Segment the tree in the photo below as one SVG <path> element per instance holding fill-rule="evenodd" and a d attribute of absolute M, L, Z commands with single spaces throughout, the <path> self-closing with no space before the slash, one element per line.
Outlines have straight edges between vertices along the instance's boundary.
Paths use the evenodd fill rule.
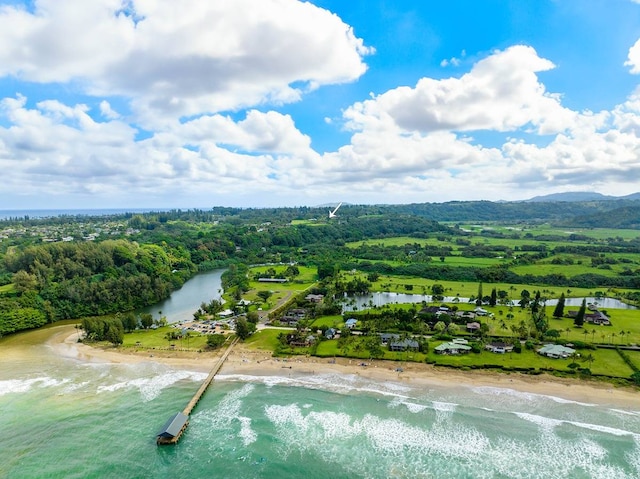
<path fill-rule="evenodd" d="M 497 302 L 497 292 L 496 288 L 493 288 L 491 292 L 491 295 L 489 301 L 489 305 L 493 307 L 494 306 L 496 306 Z"/>
<path fill-rule="evenodd" d="M 241 317 L 236 320 L 236 328 L 235 326 L 236 335 L 243 341 L 249 337 L 256 329 L 256 325 L 247 321 L 246 319 Z"/>
<path fill-rule="evenodd" d="M 263 303 L 267 303 L 269 299 L 273 294 L 273 292 L 271 291 L 266 290 L 262 290 L 257 292 L 257 296 L 261 299 Z"/>
<path fill-rule="evenodd" d="M 584 323 L 584 319 L 586 312 L 586 298 L 584 298 L 576 316 L 574 319 L 574 323 L 576 327 L 582 327 Z"/>
<path fill-rule="evenodd" d="M 377 335 L 368 337 L 365 343 L 365 348 L 369 353 L 371 358 L 380 358 L 384 356 L 384 351 L 381 346 L 379 337 Z"/>
<path fill-rule="evenodd" d="M 13 275 L 13 284 L 16 291 L 21 294 L 31 290 L 35 289 L 37 285 L 36 277 L 30 274 L 23 270 L 20 270 Z"/>
<path fill-rule="evenodd" d="M 483 293 L 482 288 L 482 282 L 480 282 L 478 288 L 478 292 L 476 302 L 476 306 L 481 306 L 482 304 Z"/>
<path fill-rule="evenodd" d="M 118 320 L 118 321 L 109 322 L 105 336 L 105 339 L 112 343 L 115 347 L 123 343 L 124 336 L 124 332 L 122 327 L 122 323 Z"/>
<path fill-rule="evenodd" d="M 337 269 L 335 265 L 330 263 L 322 263 L 317 266 L 317 271 L 318 279 L 321 280 L 335 275 Z"/>
<path fill-rule="evenodd" d="M 122 323 L 125 331 L 129 332 L 135 330 L 137 326 L 137 320 L 135 314 L 132 312 L 127 312 L 122 318 Z"/>
<path fill-rule="evenodd" d="M 375 272 L 370 272 L 367 276 L 367 281 L 368 281 L 372 283 L 377 282 L 380 276 L 379 273 Z"/>
<path fill-rule="evenodd" d="M 247 320 L 249 322 L 255 324 L 257 324 L 259 320 L 259 314 L 255 311 L 251 311 L 246 314 Z"/>
<path fill-rule="evenodd" d="M 556 305 L 553 313 L 553 317 L 558 318 L 562 318 L 564 315 L 565 300 L 565 296 L 563 292 Z"/>
<path fill-rule="evenodd" d="M 140 316 L 140 321 L 143 328 L 146 329 L 150 328 L 153 324 L 153 318 L 152 314 L 148 313 L 141 313 Z"/>
<path fill-rule="evenodd" d="M 436 283 L 431 286 L 431 292 L 434 300 L 438 299 L 442 299 L 445 291 L 445 289 L 443 285 L 438 283 Z"/>
<path fill-rule="evenodd" d="M 581 359 L 589 364 L 589 368 L 591 368 L 592 364 L 595 359 L 594 355 L 591 353 L 588 354 Z"/>
<path fill-rule="evenodd" d="M 207 335 L 207 347 L 210 349 L 214 349 L 218 348 L 224 344 L 226 340 L 226 336 L 219 334 L 211 334 Z"/>

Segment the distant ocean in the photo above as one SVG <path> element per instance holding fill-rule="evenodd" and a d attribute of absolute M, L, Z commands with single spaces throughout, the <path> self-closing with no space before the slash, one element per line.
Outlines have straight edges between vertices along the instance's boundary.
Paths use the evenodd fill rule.
<path fill-rule="evenodd" d="M 44 209 L 22 210 L 18 209 L 14 210 L 0 210 L 0 219 L 17 218 L 23 218 L 27 216 L 30 218 L 46 218 L 62 216 L 99 216 L 130 213 L 141 213 L 153 211 L 168 211 L 174 208 L 106 208 L 104 209 Z"/>
<path fill-rule="evenodd" d="M 66 358 L 54 353 L 46 343 L 46 332 L 39 331 L 0 340 L 0 477 L 14 479 L 69 478 L 265 478 L 323 478 L 490 478 L 553 479 L 568 478 L 637 479 L 640 475 L 640 402 L 634 410 L 564 400 L 559 398 L 490 387 L 450 387 L 418 388 L 406 383 L 373 381 L 359 376 L 334 374 L 282 377 L 219 376 L 196 408 L 189 427 L 177 447 L 157 447 L 154 436 L 170 416 L 185 406 L 205 374 L 154 363 L 128 364 L 87 363 L 70 354 Z"/>

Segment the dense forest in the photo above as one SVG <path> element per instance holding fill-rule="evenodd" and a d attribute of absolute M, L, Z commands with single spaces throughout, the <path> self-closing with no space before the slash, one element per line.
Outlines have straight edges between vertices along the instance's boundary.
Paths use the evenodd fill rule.
<path fill-rule="evenodd" d="M 535 224 L 544 221 L 557 225 L 604 226 L 638 228 L 640 224 L 640 201 L 617 200 L 550 204 L 531 202 L 505 203 L 476 202 L 400 205 L 343 205 L 338 218 L 328 221 L 328 208 L 297 208 L 182 210 L 103 216 L 67 216 L 52 218 L 12 218 L 0 222 L 0 335 L 40 326 L 57 320 L 131 311 L 163 299 L 199 271 L 239 264 L 259 264 L 277 262 L 293 262 L 332 271 L 356 269 L 371 273 L 404 275 L 443 280 L 542 284 L 590 287 L 640 288 L 640 266 L 624 255 L 640 254 L 640 240 L 613 238 L 596 242 L 584 235 L 570 234 L 558 237 L 489 229 L 471 233 L 458 225 L 464 221 L 485 221 Z M 588 259 L 595 270 L 569 276 L 556 273 L 514 272 L 514 267 L 546 261 L 551 263 L 573 261 L 570 255 Z M 471 258 L 512 258 L 509 262 L 482 267 L 449 264 L 444 260 L 456 256 Z M 406 237 L 415 239 L 400 245 L 365 244 L 365 240 Z M 528 240 L 515 246 L 477 241 L 479 237 Z M 622 268 L 616 275 L 610 273 L 612 261 Z M 437 237 L 439 244 L 419 243 Z"/>

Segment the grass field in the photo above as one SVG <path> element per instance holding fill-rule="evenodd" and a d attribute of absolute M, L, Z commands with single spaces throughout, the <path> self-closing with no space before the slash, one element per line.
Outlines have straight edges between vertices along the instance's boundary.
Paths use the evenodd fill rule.
<path fill-rule="evenodd" d="M 167 340 L 164 335 L 176 329 L 170 326 L 166 326 L 153 330 L 140 330 L 125 334 L 122 347 L 129 348 L 154 349 L 172 349 L 171 345 L 173 344 L 175 349 L 184 350 L 191 350 L 196 351 L 206 349 L 206 335 L 195 332 L 190 332 L 190 337 L 186 339 Z"/>
<path fill-rule="evenodd" d="M 243 299 L 250 301 L 265 308 L 269 308 L 292 295 L 308 289 L 316 283 L 317 269 L 298 265 L 299 275 L 292 280 L 285 283 L 266 283 L 250 280 L 249 284 L 250 290 L 243 294 Z M 258 274 L 272 267 L 278 273 L 283 273 L 286 269 L 288 265 L 271 265 L 269 266 L 257 266 L 249 269 L 249 277 L 253 278 Z M 272 295 L 266 304 L 262 304 L 262 300 L 257 295 L 259 291 L 271 291 Z"/>
<path fill-rule="evenodd" d="M 279 343 L 278 336 L 284 331 L 277 329 L 264 329 L 255 333 L 244 341 L 244 345 L 251 349 L 270 351 L 274 351 L 277 347 Z"/>
<path fill-rule="evenodd" d="M 568 236 L 572 234 L 584 235 L 596 240 L 600 240 L 618 237 L 627 240 L 639 238 L 640 234 L 637 230 L 626 229 L 588 228 L 560 228 L 552 227 L 548 224 L 534 225 L 501 225 L 490 223 L 476 223 L 472 224 L 460 224 L 461 229 L 473 231 L 477 233 L 483 230 L 489 229 L 506 234 L 515 234 L 524 235 L 528 233 L 532 234 L 533 236 L 548 235 Z M 453 226 L 452 222 L 447 224 Z"/>

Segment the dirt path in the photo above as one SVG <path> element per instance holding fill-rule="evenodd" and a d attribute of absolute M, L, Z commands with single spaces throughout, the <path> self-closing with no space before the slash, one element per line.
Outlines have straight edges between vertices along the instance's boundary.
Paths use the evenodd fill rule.
<path fill-rule="evenodd" d="M 259 317 L 259 322 L 262 323 L 267 319 L 270 312 L 276 309 L 286 303 L 291 297 L 294 292 L 290 290 L 285 292 L 285 295 L 277 301 L 275 305 L 269 309 L 265 311 L 258 311 Z"/>

